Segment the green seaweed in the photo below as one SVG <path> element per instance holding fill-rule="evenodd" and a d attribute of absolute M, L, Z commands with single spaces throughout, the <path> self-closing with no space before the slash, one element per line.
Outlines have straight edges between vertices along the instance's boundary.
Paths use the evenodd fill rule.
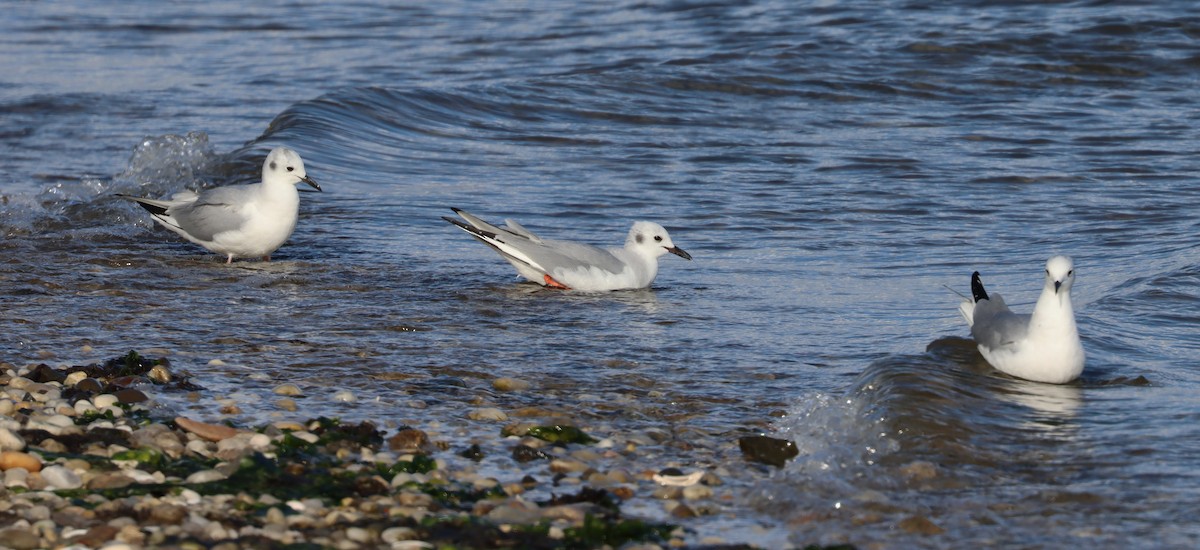
<path fill-rule="evenodd" d="M 630 542 L 637 542 L 653 540 L 667 540 L 676 527 L 668 524 L 651 523 L 639 520 L 625 520 L 609 521 L 590 514 L 585 516 L 582 526 L 564 529 L 564 548 L 594 548 L 604 545 L 618 547 Z"/>
<path fill-rule="evenodd" d="M 563 445 L 572 443 L 585 444 L 590 444 L 598 441 L 576 427 L 561 425 L 550 425 L 548 426 L 536 426 L 529 429 L 526 435 L 540 439 L 558 445 Z"/>
<path fill-rule="evenodd" d="M 376 473 L 385 478 L 390 479 L 401 473 L 415 474 L 422 473 L 427 473 L 437 469 L 436 460 L 424 454 L 416 454 L 411 461 L 398 461 L 390 465 L 376 464 Z"/>

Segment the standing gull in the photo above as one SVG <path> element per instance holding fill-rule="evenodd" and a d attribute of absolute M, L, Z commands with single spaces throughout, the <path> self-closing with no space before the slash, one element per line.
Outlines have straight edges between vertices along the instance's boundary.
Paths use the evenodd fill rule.
<path fill-rule="evenodd" d="M 212 188 L 198 194 L 190 191 L 177 192 L 170 200 L 159 200 L 122 195 L 116 196 L 135 201 L 150 213 L 155 221 L 190 241 L 216 253 L 226 255 L 228 264 L 236 257 L 262 257 L 264 261 L 290 237 L 297 223 L 299 202 L 298 183 L 303 182 L 321 192 L 318 182 L 307 176 L 303 162 L 297 152 L 285 147 L 272 149 L 264 162 L 261 183 Z"/>
<path fill-rule="evenodd" d="M 1037 382 L 1066 383 L 1078 377 L 1084 367 L 1085 355 L 1077 330 L 1070 298 L 1070 290 L 1074 280 L 1073 262 L 1069 257 L 1055 256 L 1047 260 L 1044 288 L 1031 315 L 1013 313 L 998 293 L 988 294 L 984 289 L 978 272 L 973 273 L 971 281 L 972 298 L 963 301 L 959 307 L 984 358 L 995 368 L 1013 376 Z"/>
<path fill-rule="evenodd" d="M 497 227 L 463 210 L 454 208 L 454 212 L 460 215 L 467 223 L 448 217 L 443 219 L 461 228 L 491 247 L 516 268 L 519 274 L 529 280 L 549 287 L 567 290 L 599 291 L 646 288 L 654 281 L 658 270 L 658 258 L 669 252 L 691 261 L 691 255 L 675 246 L 664 228 L 657 223 L 641 221 L 635 222 L 630 230 L 623 248 L 603 249 L 585 244 L 540 238 L 513 220 L 505 220 L 505 227 Z"/>

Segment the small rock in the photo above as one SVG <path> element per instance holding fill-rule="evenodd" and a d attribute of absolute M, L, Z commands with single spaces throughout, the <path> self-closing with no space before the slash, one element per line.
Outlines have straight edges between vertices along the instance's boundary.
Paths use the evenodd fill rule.
<path fill-rule="evenodd" d="M 22 468 L 31 473 L 38 472 L 42 469 L 42 462 L 37 456 L 17 451 L 5 451 L 0 453 L 0 470 L 6 471 L 15 468 Z"/>
<path fill-rule="evenodd" d="M 334 401 L 348 403 L 354 402 L 358 399 L 353 393 L 347 390 L 341 390 L 334 393 L 330 398 Z"/>
<path fill-rule="evenodd" d="M 106 542 L 111 541 L 121 530 L 108 524 L 100 524 L 91 528 L 82 536 L 70 541 L 74 544 L 94 548 L 99 548 Z"/>
<path fill-rule="evenodd" d="M 0 451 L 22 451 L 25 447 L 26 443 L 22 437 L 16 433 L 6 428 L 0 428 Z"/>
<path fill-rule="evenodd" d="M 473 444 L 466 449 L 460 452 L 458 455 L 476 462 L 481 461 L 484 457 L 484 453 L 478 444 Z"/>
<path fill-rule="evenodd" d="M 501 377 L 503 378 L 498 378 L 493 381 L 493 388 L 499 391 L 504 392 L 523 391 L 527 390 L 532 386 L 529 382 L 515 378 Z"/>
<path fill-rule="evenodd" d="M 468 417 L 472 420 L 499 421 L 504 421 L 508 419 L 507 414 L 497 408 L 492 408 L 491 407 L 474 409 L 468 413 Z"/>
<path fill-rule="evenodd" d="M 161 384 L 170 382 L 172 378 L 171 374 L 165 366 L 160 364 L 154 366 L 148 371 L 147 376 L 154 381 Z"/>
<path fill-rule="evenodd" d="M 800 453 L 792 441 L 764 436 L 746 436 L 738 439 L 738 444 L 746 459 L 754 462 L 758 462 L 778 467 L 783 467 L 787 461 L 797 456 Z"/>
<path fill-rule="evenodd" d="M 926 535 L 935 535 L 945 533 L 944 529 L 937 525 L 927 518 L 922 516 L 911 516 L 899 522 L 898 527 L 902 530 L 908 533 Z"/>
<path fill-rule="evenodd" d="M 203 439 L 211 441 L 220 441 L 237 435 L 239 431 L 233 428 L 222 425 L 209 424 L 197 421 L 191 420 L 185 417 L 175 417 L 175 424 L 186 431 L 190 432 Z"/>
<path fill-rule="evenodd" d="M 937 476 L 937 468 L 935 464 L 927 461 L 915 461 L 900 468 L 900 473 L 907 478 L 918 480 L 924 480 L 931 479 Z"/>
<path fill-rule="evenodd" d="M 43 546 L 40 537 L 26 529 L 11 527 L 0 531 L 0 540 L 6 546 L 15 550 L 32 550 Z"/>
<path fill-rule="evenodd" d="M 8 488 L 28 488 L 28 482 L 29 472 L 21 468 L 14 468 L 4 472 L 4 486 Z"/>
<path fill-rule="evenodd" d="M 106 407 L 114 406 L 121 401 L 119 399 L 116 395 L 106 393 L 95 396 L 92 400 L 93 403 L 97 409 L 103 409 Z"/>
<path fill-rule="evenodd" d="M 189 484 L 200 484 L 223 480 L 227 478 L 226 475 L 217 470 L 209 469 L 211 470 L 202 470 L 192 473 L 186 478 L 185 482 Z"/>
<path fill-rule="evenodd" d="M 127 404 L 144 402 L 149 399 L 147 395 L 138 389 L 132 388 L 125 388 L 117 391 L 113 394 L 117 399 L 121 403 Z"/>
<path fill-rule="evenodd" d="M 45 467 L 41 472 L 42 477 L 50 487 L 61 490 L 64 489 L 75 489 L 82 486 L 82 481 L 79 476 L 69 469 L 56 464 Z"/>
<path fill-rule="evenodd" d="M 295 384 L 290 383 L 286 383 L 278 386 L 273 389 L 273 393 L 277 394 L 277 395 L 294 397 L 303 395 L 303 393 L 299 387 Z"/>
<path fill-rule="evenodd" d="M 276 401 L 276 406 L 281 409 L 290 412 L 295 412 L 298 408 L 296 403 L 293 399 L 284 397 L 286 398 L 281 398 Z"/>
<path fill-rule="evenodd" d="M 62 383 L 66 375 L 61 371 L 52 368 L 45 364 L 41 364 L 36 367 L 28 374 L 28 378 L 35 382 L 42 383 L 57 382 Z"/>
<path fill-rule="evenodd" d="M 667 505 L 671 507 L 670 512 L 671 516 L 684 519 L 697 517 L 697 514 L 695 510 L 686 504 L 680 503 Z"/>
<path fill-rule="evenodd" d="M 188 517 L 188 511 L 184 506 L 171 504 L 160 504 L 150 508 L 148 521 L 153 524 L 174 525 L 178 525 L 182 523 L 184 519 Z"/>
<path fill-rule="evenodd" d="M 703 485 L 693 485 L 684 488 L 682 492 L 683 498 L 686 500 L 699 500 L 711 498 L 714 492 L 710 487 Z"/>
<path fill-rule="evenodd" d="M 86 485 L 88 489 L 96 490 L 121 488 L 126 487 L 134 483 L 133 479 L 119 473 L 101 473 L 87 481 Z"/>
<path fill-rule="evenodd" d="M 76 371 L 67 375 L 62 382 L 64 386 L 71 387 L 77 386 L 79 382 L 87 377 L 86 373 L 82 371 Z"/>
<path fill-rule="evenodd" d="M 520 444 L 513 448 L 512 458 L 520 463 L 531 462 L 529 461 L 548 459 L 550 456 L 539 450 L 524 444 Z"/>
<path fill-rule="evenodd" d="M 366 529 L 359 527 L 351 527 L 345 530 L 346 538 L 355 542 L 364 544 L 369 542 L 373 539 L 371 532 Z"/>
<path fill-rule="evenodd" d="M 586 463 L 574 460 L 560 459 L 556 458 L 551 461 L 549 467 L 552 472 L 559 473 L 570 473 L 583 472 L 591 468 Z"/>
<path fill-rule="evenodd" d="M 77 382 L 74 387 L 78 390 L 91 393 L 98 393 L 104 390 L 100 382 L 92 378 L 84 378 Z"/>
<path fill-rule="evenodd" d="M 413 428 L 400 429 L 398 433 L 387 440 L 389 449 L 401 453 L 406 453 L 427 452 L 431 444 L 429 437 L 424 431 Z"/>
<path fill-rule="evenodd" d="M 381 538 L 383 542 L 390 544 L 400 541 L 412 540 L 417 537 L 417 533 L 414 529 L 406 527 L 393 527 L 384 530 L 381 534 Z"/>

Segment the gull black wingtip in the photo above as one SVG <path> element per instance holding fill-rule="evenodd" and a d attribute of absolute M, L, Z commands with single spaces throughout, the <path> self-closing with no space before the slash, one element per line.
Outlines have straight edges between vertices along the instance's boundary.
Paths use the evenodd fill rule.
<path fill-rule="evenodd" d="M 972 273 L 971 282 L 971 288 L 973 300 L 974 302 L 978 302 L 981 300 L 989 300 L 988 294 L 986 292 L 982 283 L 980 273 L 977 271 Z"/>

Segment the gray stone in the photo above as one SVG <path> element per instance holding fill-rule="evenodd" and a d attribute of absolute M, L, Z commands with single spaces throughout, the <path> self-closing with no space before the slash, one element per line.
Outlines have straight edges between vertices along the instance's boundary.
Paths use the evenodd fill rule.
<path fill-rule="evenodd" d="M 41 472 L 41 476 L 49 485 L 55 489 L 75 489 L 82 486 L 82 481 L 80 477 L 71 470 L 60 465 L 55 464 L 45 467 Z"/>

